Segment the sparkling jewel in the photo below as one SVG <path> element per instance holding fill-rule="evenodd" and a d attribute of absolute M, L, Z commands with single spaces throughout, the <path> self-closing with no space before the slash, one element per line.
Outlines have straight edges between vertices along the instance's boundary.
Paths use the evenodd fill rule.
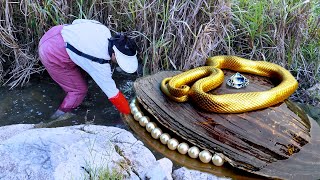
<path fill-rule="evenodd" d="M 212 158 L 212 154 L 208 151 L 206 150 L 204 150 L 200 152 L 199 155 L 200 160 L 204 163 L 209 163 L 210 162 Z"/>
<path fill-rule="evenodd" d="M 138 107 L 137 107 L 131 107 L 131 113 L 134 114 L 141 111 L 140 110 Z"/>
<path fill-rule="evenodd" d="M 164 133 L 160 136 L 160 140 L 162 144 L 167 144 L 168 140 L 172 137 L 168 134 L 166 133 Z"/>
<path fill-rule="evenodd" d="M 199 148 L 194 146 L 192 147 L 188 150 L 188 155 L 192 158 L 198 158 L 198 156 L 200 152 Z"/>
<path fill-rule="evenodd" d="M 248 85 L 249 84 L 249 80 L 238 72 L 237 73 L 233 75 L 229 78 L 227 80 L 227 85 L 228 85 L 235 88 L 239 89 Z"/>
<path fill-rule="evenodd" d="M 149 117 L 145 116 L 141 116 L 143 117 L 139 118 L 139 124 L 143 127 L 145 127 L 147 123 L 149 123 L 150 120 Z"/>
<path fill-rule="evenodd" d="M 139 121 L 139 119 L 144 115 L 140 112 L 135 112 L 137 113 L 133 114 L 134 115 L 134 119 L 137 121 Z"/>
<path fill-rule="evenodd" d="M 168 148 L 171 150 L 175 150 L 178 146 L 179 143 L 178 140 L 177 140 L 174 138 L 170 139 L 169 139 L 167 143 Z"/>
<path fill-rule="evenodd" d="M 188 144 L 183 142 L 184 143 L 180 143 L 177 148 L 179 153 L 184 154 L 186 154 L 188 152 L 189 146 Z"/>
<path fill-rule="evenodd" d="M 214 165 L 218 166 L 222 166 L 224 163 L 224 159 L 220 156 L 218 154 L 214 154 L 212 158 L 212 161 Z"/>
<path fill-rule="evenodd" d="M 146 129 L 149 133 L 150 132 L 156 127 L 156 124 L 153 122 L 148 122 L 146 125 Z"/>
<path fill-rule="evenodd" d="M 161 137 L 162 131 L 160 128 L 157 127 L 155 128 L 151 131 L 151 136 L 155 139 L 159 139 L 160 135 Z"/>

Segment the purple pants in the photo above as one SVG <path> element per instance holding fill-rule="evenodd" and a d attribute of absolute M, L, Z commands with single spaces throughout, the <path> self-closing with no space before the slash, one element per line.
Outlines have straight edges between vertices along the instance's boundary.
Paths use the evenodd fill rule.
<path fill-rule="evenodd" d="M 65 44 L 63 39 L 61 35 L 61 31 L 64 25 L 62 25 L 52 27 L 48 32 L 47 31 L 41 39 L 39 45 L 39 53 L 40 59 L 42 63 L 45 67 L 52 79 L 59 84 L 66 93 L 65 97 L 59 108 L 59 110 L 66 112 L 70 111 L 80 105 L 86 95 L 87 91 L 87 83 L 80 69 L 70 58 L 66 51 Z"/>

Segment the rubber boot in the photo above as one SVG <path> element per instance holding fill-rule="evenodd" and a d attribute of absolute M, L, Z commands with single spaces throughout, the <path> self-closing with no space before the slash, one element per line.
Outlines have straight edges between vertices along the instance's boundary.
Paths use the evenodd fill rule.
<path fill-rule="evenodd" d="M 66 113 L 58 109 L 50 118 L 52 120 L 54 120 L 65 114 Z"/>

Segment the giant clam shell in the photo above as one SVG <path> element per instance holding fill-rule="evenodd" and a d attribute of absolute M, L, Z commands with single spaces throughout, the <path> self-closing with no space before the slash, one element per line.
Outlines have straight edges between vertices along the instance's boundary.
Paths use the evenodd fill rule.
<path fill-rule="evenodd" d="M 194 106 L 190 103 L 177 103 L 172 101 L 162 94 L 159 85 L 162 79 L 178 73 L 178 72 L 165 71 L 136 80 L 134 87 L 137 97 L 144 110 L 151 114 L 152 121 L 156 121 L 162 126 L 168 129 L 173 136 L 177 136 L 192 145 L 209 150 L 212 154 L 217 152 L 223 154 L 227 162 L 232 166 L 249 172 L 267 177 L 286 179 L 318 179 L 320 176 L 320 158 L 318 154 L 320 151 L 320 126 L 313 120 L 304 114 L 299 108 L 288 101 L 269 108 L 257 111 L 238 114 L 217 114 L 204 112 Z M 217 89 L 213 93 L 217 94 L 222 93 L 234 93 L 248 91 L 263 91 L 271 88 L 271 85 L 266 78 L 246 75 L 251 83 L 246 89 L 240 89 L 226 88 L 226 81 Z M 295 107 L 290 111 L 289 106 Z"/>

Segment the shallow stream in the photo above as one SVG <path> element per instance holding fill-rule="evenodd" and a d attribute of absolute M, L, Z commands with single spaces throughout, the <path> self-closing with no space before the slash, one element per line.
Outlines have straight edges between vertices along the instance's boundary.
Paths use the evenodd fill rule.
<path fill-rule="evenodd" d="M 31 124 L 46 123 L 50 122 L 49 118 L 57 109 L 64 98 L 65 94 L 58 84 L 53 81 L 45 72 L 41 76 L 34 78 L 24 87 L 16 88 L 10 91 L 8 87 L 0 87 L 0 126 L 23 123 L 24 124 Z M 52 126 L 64 126 L 88 123 L 99 125 L 113 126 L 122 128 L 126 128 L 119 114 L 119 113 L 109 101 L 107 97 L 103 92 L 91 78 L 87 76 L 88 80 L 88 93 L 83 103 L 77 108 L 73 112 L 76 116 L 68 120 L 59 122 L 58 122 Z M 139 76 L 136 74 L 127 74 L 115 69 L 113 76 L 118 88 L 124 93 L 128 100 L 132 99 L 134 95 L 132 87 L 134 80 Z"/>

